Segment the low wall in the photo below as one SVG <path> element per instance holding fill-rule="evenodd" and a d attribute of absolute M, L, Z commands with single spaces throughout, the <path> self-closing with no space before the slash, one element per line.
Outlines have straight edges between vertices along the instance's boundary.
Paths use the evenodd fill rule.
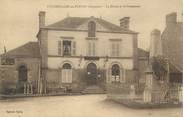
<path fill-rule="evenodd" d="M 137 84 L 127 83 L 109 83 L 111 84 L 107 84 L 107 94 L 108 98 L 116 101 L 123 100 L 132 100 L 130 99 L 135 100 L 133 99 L 137 100 L 141 99 L 142 101 L 142 95 L 143 97 L 142 93 L 143 95 L 142 91 L 139 91 L 139 86 Z"/>

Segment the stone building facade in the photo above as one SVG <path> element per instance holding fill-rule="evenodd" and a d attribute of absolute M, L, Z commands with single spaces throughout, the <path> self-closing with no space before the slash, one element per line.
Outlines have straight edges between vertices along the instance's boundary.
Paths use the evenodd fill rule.
<path fill-rule="evenodd" d="M 68 17 L 51 25 L 45 26 L 45 12 L 40 12 L 39 16 L 40 24 L 40 29 L 38 35 L 38 40 L 40 45 L 42 60 L 42 77 L 44 77 L 46 81 L 45 86 L 44 86 L 47 90 L 47 92 L 58 90 L 63 87 L 68 87 L 74 91 L 78 92 L 90 86 L 95 85 L 104 89 L 105 83 L 112 82 L 129 82 L 134 80 L 135 69 L 136 71 L 137 69 L 138 62 L 137 57 L 137 33 L 129 29 L 129 19 L 130 18 L 126 17 L 120 20 L 121 26 L 118 26 L 102 19 L 93 17 Z"/>

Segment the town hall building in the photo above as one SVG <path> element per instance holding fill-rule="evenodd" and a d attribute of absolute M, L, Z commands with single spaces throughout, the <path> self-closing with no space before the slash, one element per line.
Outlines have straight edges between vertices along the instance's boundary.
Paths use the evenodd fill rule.
<path fill-rule="evenodd" d="M 69 16 L 60 21 L 49 25 L 45 25 L 45 12 L 41 11 L 39 14 L 39 31 L 37 35 L 38 41 L 36 42 L 30 42 L 22 46 L 1 55 L 1 71 L 4 75 L 0 75 L 7 79 L 9 79 L 10 89 L 14 89 L 14 93 L 22 93 L 26 94 L 39 93 L 59 93 L 64 91 L 73 92 L 79 92 L 88 93 L 93 87 L 94 93 L 105 91 L 106 84 L 115 82 L 122 83 L 129 83 L 137 80 L 138 74 L 138 48 L 137 39 L 138 33 L 129 29 L 130 17 L 125 17 L 120 19 L 119 26 L 109 22 L 101 18 L 92 17 L 71 17 Z M 5 75 L 11 70 L 11 75 Z"/>

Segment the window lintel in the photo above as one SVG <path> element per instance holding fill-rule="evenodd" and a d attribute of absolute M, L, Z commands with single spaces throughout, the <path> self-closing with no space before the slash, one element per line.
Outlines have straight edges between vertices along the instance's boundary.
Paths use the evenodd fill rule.
<path fill-rule="evenodd" d="M 94 37 L 87 37 L 84 39 L 89 40 L 98 40 L 98 38 Z"/>
<path fill-rule="evenodd" d="M 74 37 L 66 36 L 62 36 L 59 38 L 64 39 L 74 39 Z"/>
<path fill-rule="evenodd" d="M 108 39 L 111 41 L 122 41 L 122 39 L 120 38 L 116 38 L 112 39 Z"/>

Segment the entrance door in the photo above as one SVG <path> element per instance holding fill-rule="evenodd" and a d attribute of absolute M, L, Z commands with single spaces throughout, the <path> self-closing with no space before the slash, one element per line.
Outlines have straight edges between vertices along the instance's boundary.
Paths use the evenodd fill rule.
<path fill-rule="evenodd" d="M 88 63 L 87 70 L 87 84 L 90 85 L 96 85 L 97 83 L 97 67 L 94 63 L 90 63 L 89 65 Z"/>
<path fill-rule="evenodd" d="M 26 66 L 22 65 L 18 68 L 18 85 L 17 90 L 18 88 L 18 93 L 24 93 L 24 83 L 26 83 L 28 78 L 28 71 Z"/>
<path fill-rule="evenodd" d="M 26 66 L 22 65 L 23 66 L 20 66 L 18 70 L 19 76 L 19 82 L 27 82 L 27 70 Z"/>

